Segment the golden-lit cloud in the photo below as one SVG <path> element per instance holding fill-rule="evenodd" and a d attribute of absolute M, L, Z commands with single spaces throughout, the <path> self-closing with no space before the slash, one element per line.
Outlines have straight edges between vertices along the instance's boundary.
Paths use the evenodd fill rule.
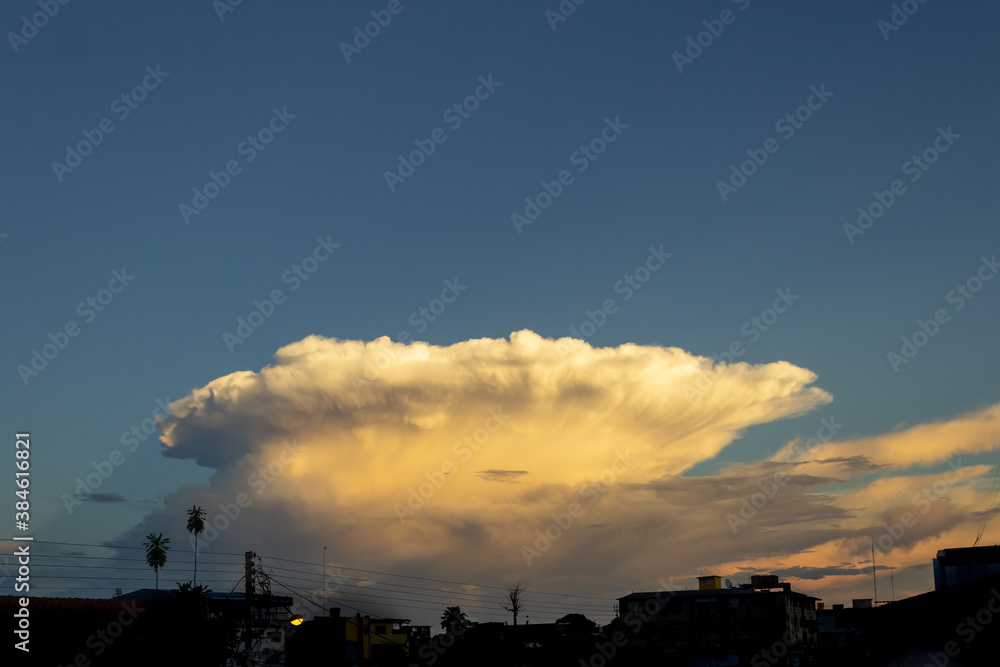
<path fill-rule="evenodd" d="M 1000 432 L 997 406 L 990 406 L 953 419 L 917 425 L 889 433 L 845 442 L 813 443 L 798 441 L 790 443 L 775 456 L 775 460 L 785 460 L 790 458 L 820 460 L 830 457 L 842 457 L 861 456 L 881 465 L 896 469 L 918 466 L 926 466 L 942 462 L 955 455 L 983 453 L 995 449 Z"/>
<path fill-rule="evenodd" d="M 984 451 L 988 446 L 988 410 L 857 441 L 775 443 L 773 459 L 732 465 L 711 476 L 684 476 L 694 465 L 713 459 L 750 427 L 807 413 L 832 401 L 811 371 L 781 361 L 769 364 L 719 364 L 677 348 L 634 345 L 598 349 L 575 339 L 548 340 L 528 330 L 503 339 L 476 339 L 445 346 L 394 343 L 388 337 L 366 342 L 310 337 L 279 349 L 273 364 L 257 372 L 237 372 L 215 380 L 172 405 L 172 415 L 161 423 L 166 456 L 193 459 L 216 470 L 208 487 L 186 487 L 167 499 L 167 508 L 150 516 L 140 532 L 197 501 L 208 509 L 210 522 L 238 505 L 240 514 L 209 535 L 205 549 L 262 549 L 296 558 L 331 543 L 330 558 L 354 565 L 480 583 L 527 578 L 572 590 L 596 586 L 609 595 L 648 585 L 661 576 L 686 577 L 712 570 L 724 575 L 746 567 L 780 569 L 807 581 L 853 578 L 862 544 L 910 505 L 921 484 L 934 486 L 935 475 L 902 474 L 906 468 L 943 462 L 954 453 Z M 927 545 L 947 531 L 968 531 L 950 501 L 978 503 L 973 484 L 987 469 L 966 469 L 889 550 L 914 565 L 931 557 L 913 546 Z"/>
<path fill-rule="evenodd" d="M 415 535 L 448 529 L 433 516 L 475 511 L 478 521 L 499 512 L 506 520 L 530 521 L 546 497 L 599 479 L 640 483 L 677 474 L 716 455 L 749 426 L 798 414 L 832 400 L 826 392 L 811 386 L 814 374 L 786 363 L 717 370 L 704 397 L 691 401 L 684 393 L 708 363 L 679 349 L 626 345 L 616 348 L 593 348 L 578 341 L 551 341 L 523 330 L 505 340 L 473 340 L 446 347 L 418 343 L 403 345 L 384 338 L 367 343 L 311 337 L 277 351 L 275 364 L 257 373 L 241 372 L 214 381 L 174 407 L 173 416 L 162 425 L 169 456 L 196 457 L 202 464 L 223 468 L 239 460 L 266 461 L 286 439 L 295 438 L 304 451 L 275 492 L 287 495 L 289 502 L 305 491 L 311 502 L 304 506 L 349 507 L 376 524 L 388 523 L 398 533 L 386 548 L 413 554 Z M 408 519 L 422 509 L 411 525 L 393 524 L 401 515 Z"/>

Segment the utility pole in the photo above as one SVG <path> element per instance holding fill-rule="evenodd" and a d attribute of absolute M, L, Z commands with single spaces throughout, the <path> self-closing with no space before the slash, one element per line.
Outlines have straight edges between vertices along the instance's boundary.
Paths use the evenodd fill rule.
<path fill-rule="evenodd" d="M 252 551 L 245 552 L 245 616 L 244 641 L 244 649 L 245 665 L 252 665 L 253 623 L 253 598 L 255 589 L 253 559 L 255 555 Z"/>

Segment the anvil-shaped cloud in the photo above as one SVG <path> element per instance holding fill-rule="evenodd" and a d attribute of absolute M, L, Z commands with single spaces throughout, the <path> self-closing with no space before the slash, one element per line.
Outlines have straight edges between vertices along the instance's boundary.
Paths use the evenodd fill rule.
<path fill-rule="evenodd" d="M 601 349 L 573 339 L 546 339 L 526 329 L 503 339 L 470 340 L 447 346 L 395 343 L 385 337 L 368 342 L 310 337 L 278 350 L 274 363 L 258 372 L 239 372 L 217 379 L 176 403 L 161 424 L 166 455 L 217 469 L 208 487 L 188 487 L 167 498 L 167 509 L 154 512 L 134 533 L 155 529 L 197 501 L 210 512 L 205 549 L 242 550 L 253 547 L 297 559 L 325 544 L 337 544 L 330 557 L 362 567 L 477 582 L 530 578 L 577 591 L 599 578 L 603 594 L 646 585 L 664 575 L 691 576 L 706 566 L 741 568 L 754 559 L 790 568 L 841 568 L 854 553 L 837 554 L 847 540 L 860 539 L 909 500 L 913 490 L 901 483 L 877 503 L 851 483 L 885 464 L 926 464 L 947 454 L 931 455 L 920 430 L 890 437 L 911 439 L 913 457 L 890 457 L 891 446 L 832 442 L 799 456 L 734 466 L 710 477 L 683 477 L 693 465 L 714 458 L 749 427 L 799 415 L 831 402 L 832 396 L 814 385 L 816 374 L 788 363 L 718 365 L 680 349 L 630 344 Z M 787 480 L 736 536 L 726 519 L 778 472 Z M 953 526 L 954 517 L 935 509 L 912 534 L 923 539 Z M 241 498 L 240 516 L 213 535 L 212 524 Z M 947 435 L 948 423 L 929 430 L 935 440 Z M 974 440 L 967 419 L 954 427 Z M 865 504 L 879 505 L 866 517 Z M 813 555 L 790 562 L 804 551 Z"/>
<path fill-rule="evenodd" d="M 677 474 L 718 453 L 745 427 L 800 414 L 832 400 L 828 393 L 810 386 L 816 375 L 784 362 L 760 366 L 741 364 L 712 371 L 712 362 L 679 349 L 630 345 L 599 349 L 571 339 L 549 340 L 524 330 L 505 340 L 479 339 L 439 348 L 425 343 L 397 344 L 384 337 L 368 343 L 311 337 L 277 351 L 275 364 L 258 373 L 238 372 L 214 381 L 173 406 L 173 414 L 161 424 L 169 457 L 196 458 L 201 465 L 222 468 L 292 436 L 317 445 L 309 454 L 351 463 L 321 474 L 339 473 L 349 479 L 366 470 L 373 473 L 364 485 L 370 490 L 396 491 L 409 475 L 451 458 L 473 458 L 464 450 L 475 449 L 475 469 L 525 469 L 537 484 L 576 483 L 609 467 L 617 449 L 629 448 L 636 462 L 629 475 L 642 480 Z M 691 401 L 685 394 L 704 374 L 713 376 L 703 400 Z M 475 432 L 491 425 L 489 446 L 477 447 Z M 471 445 L 456 444 L 471 437 Z"/>

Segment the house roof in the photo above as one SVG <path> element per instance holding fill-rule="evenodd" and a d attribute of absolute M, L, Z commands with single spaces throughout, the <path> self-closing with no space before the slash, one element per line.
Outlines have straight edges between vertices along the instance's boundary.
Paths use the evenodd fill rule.
<path fill-rule="evenodd" d="M 55 613 L 106 614 L 110 616 L 120 613 L 123 609 L 122 601 L 118 599 L 85 598 L 73 597 L 49 597 L 29 596 L 28 612 Z M 20 608 L 19 596 L 2 595 L 0 599 L 0 612 L 5 613 Z M 145 608 L 145 604 L 141 602 L 135 602 L 136 608 Z"/>

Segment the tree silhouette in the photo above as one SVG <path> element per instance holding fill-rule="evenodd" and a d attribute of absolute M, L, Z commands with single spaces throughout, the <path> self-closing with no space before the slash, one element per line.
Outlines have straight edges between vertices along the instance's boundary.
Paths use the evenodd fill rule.
<path fill-rule="evenodd" d="M 579 613 L 570 613 L 556 620 L 555 624 L 565 624 L 569 626 L 570 630 L 584 634 L 594 632 L 597 628 L 597 624 Z"/>
<path fill-rule="evenodd" d="M 178 587 L 172 591 L 174 598 L 187 604 L 191 604 L 195 606 L 206 606 L 208 598 L 207 595 L 212 592 L 206 585 L 193 585 L 189 582 L 176 582 Z"/>
<path fill-rule="evenodd" d="M 517 620 L 519 613 L 523 608 L 522 599 L 523 594 L 530 584 L 527 582 L 520 581 L 512 583 L 507 583 L 505 586 L 507 590 L 507 603 L 502 607 L 507 611 L 513 614 L 513 625 L 517 626 Z"/>
<path fill-rule="evenodd" d="M 459 628 L 465 628 L 468 621 L 466 613 L 462 612 L 459 606 L 447 607 L 441 618 L 441 627 L 447 632 L 454 632 Z"/>
<path fill-rule="evenodd" d="M 187 530 L 194 534 L 194 575 L 191 583 L 196 584 L 197 562 L 198 545 L 197 540 L 199 534 L 204 531 L 205 525 L 204 517 L 206 513 L 200 506 L 194 506 L 188 511 Z"/>
<path fill-rule="evenodd" d="M 162 534 L 149 533 L 144 544 L 146 551 L 146 561 L 149 566 L 153 568 L 156 579 L 156 588 L 158 591 L 158 569 L 164 566 L 166 561 L 166 552 L 171 548 L 168 546 L 171 538 L 163 538 Z"/>

